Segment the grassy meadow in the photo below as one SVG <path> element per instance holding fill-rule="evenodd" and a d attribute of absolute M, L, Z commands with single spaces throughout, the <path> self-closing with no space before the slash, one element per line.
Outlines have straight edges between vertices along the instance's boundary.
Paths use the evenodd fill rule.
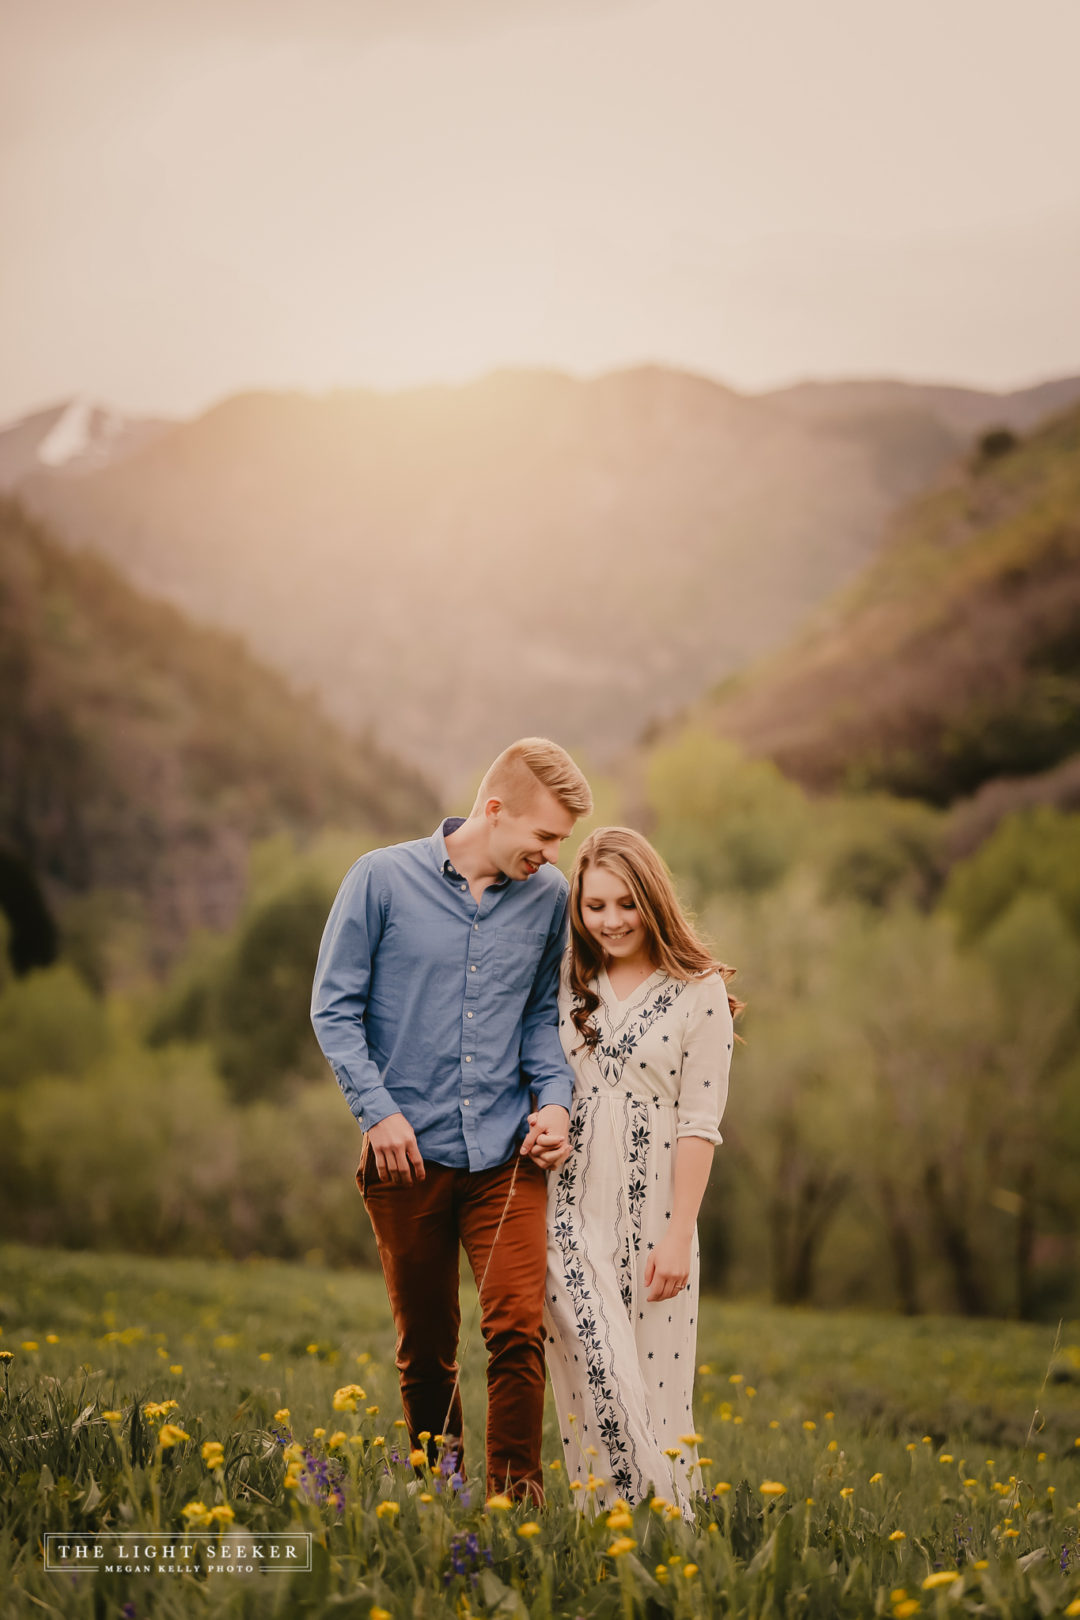
<path fill-rule="evenodd" d="M 295 1264 L 167 1259 L 5 1247 L 0 1252 L 0 1345 L 6 1357 L 0 1444 L 0 1582 L 4 1616 L 52 1614 L 124 1620 L 192 1615 L 499 1616 L 896 1616 L 964 1614 L 1010 1617 L 1080 1614 L 1080 1326 L 812 1311 L 706 1299 L 702 1306 L 695 1408 L 703 1463 L 693 1528 L 659 1502 L 583 1516 L 567 1485 L 551 1407 L 544 1436 L 548 1497 L 543 1509 L 514 1505 L 410 1463 L 398 1402 L 391 1327 L 380 1277 Z M 44 1573 L 41 1551 L 45 1531 L 144 1531 L 158 1538 L 295 1528 L 314 1531 L 313 1571 L 269 1576 Z M 482 1456 L 484 1352 L 469 1290 L 465 1290 L 463 1379 L 470 1464 Z"/>

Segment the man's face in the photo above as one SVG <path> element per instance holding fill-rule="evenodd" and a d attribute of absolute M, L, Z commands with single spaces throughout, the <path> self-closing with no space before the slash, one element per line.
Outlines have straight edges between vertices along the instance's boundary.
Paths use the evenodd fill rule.
<path fill-rule="evenodd" d="M 490 831 L 492 857 L 500 870 L 512 879 L 521 881 L 529 878 L 544 864 L 557 862 L 562 843 L 573 829 L 576 819 L 547 789 L 537 784 L 530 799 L 520 805 L 515 814 L 499 800 L 490 799 L 484 808 Z"/>

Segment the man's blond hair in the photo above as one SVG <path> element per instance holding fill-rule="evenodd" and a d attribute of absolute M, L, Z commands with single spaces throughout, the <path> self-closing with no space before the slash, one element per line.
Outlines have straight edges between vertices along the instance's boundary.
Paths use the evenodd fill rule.
<path fill-rule="evenodd" d="M 474 815 L 480 811 L 487 800 L 498 797 L 512 814 L 520 813 L 531 798 L 537 784 L 547 789 L 570 814 L 577 818 L 589 814 L 593 807 L 592 795 L 585 777 L 565 750 L 549 739 L 531 737 L 517 740 L 502 752 L 488 769 L 481 783 L 473 810 Z"/>

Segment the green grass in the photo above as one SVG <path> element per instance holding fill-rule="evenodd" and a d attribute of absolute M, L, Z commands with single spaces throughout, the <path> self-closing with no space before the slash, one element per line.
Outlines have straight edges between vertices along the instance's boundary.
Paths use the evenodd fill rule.
<path fill-rule="evenodd" d="M 963 1613 L 1016 1617 L 1058 1615 L 1080 1596 L 1080 1324 L 1053 1330 L 1016 1324 L 789 1311 L 709 1300 L 702 1305 L 695 1414 L 708 1464 L 694 1528 L 642 1504 L 627 1527 L 579 1515 L 561 1470 L 549 1467 L 545 1508 L 486 1509 L 482 1489 L 454 1495 L 388 1459 L 401 1437 L 390 1318 L 380 1277 L 281 1264 L 166 1260 L 0 1248 L 0 1347 L 13 1353 L 0 1426 L 0 1585 L 4 1615 L 140 1616 L 321 1615 L 418 1617 L 460 1614 L 548 1617 L 717 1614 L 813 1617 Z M 254 1530 L 312 1529 L 317 1540 L 314 1572 L 265 1578 L 44 1573 L 39 1548 L 46 1530 L 181 1531 L 184 1505 L 231 1505 L 239 1528 Z M 468 1291 L 463 1386 L 472 1465 L 482 1452 L 484 1352 Z M 343 1508 L 319 1499 L 319 1487 L 285 1488 L 284 1441 L 291 1437 L 311 1457 L 342 1463 Z M 163 1450 L 144 1404 L 176 1400 L 166 1416 L 188 1437 Z M 355 1413 L 333 1410 L 333 1391 L 357 1381 L 366 1392 Z M 224 1466 L 208 1469 L 200 1455 L 204 1440 L 223 1442 Z M 959 1571 L 952 1585 L 924 1592 L 921 1582 L 933 1572 Z M 549 1407 L 544 1458 L 556 1462 L 561 1451 Z M 778 1498 L 759 1493 L 768 1478 L 786 1487 Z M 529 1539 L 516 1533 L 525 1521 L 540 1527 Z"/>

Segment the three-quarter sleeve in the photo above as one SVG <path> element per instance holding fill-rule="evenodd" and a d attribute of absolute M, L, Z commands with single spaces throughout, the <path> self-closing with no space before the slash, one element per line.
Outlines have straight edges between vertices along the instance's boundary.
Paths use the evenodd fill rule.
<path fill-rule="evenodd" d="M 733 1025 L 725 982 L 719 973 L 715 972 L 693 982 L 687 991 L 692 998 L 684 1029 L 680 1088 L 677 1106 L 677 1137 L 699 1136 L 717 1145 L 722 1142 L 719 1126 L 727 1100 L 729 1070 L 734 1039 Z"/>

